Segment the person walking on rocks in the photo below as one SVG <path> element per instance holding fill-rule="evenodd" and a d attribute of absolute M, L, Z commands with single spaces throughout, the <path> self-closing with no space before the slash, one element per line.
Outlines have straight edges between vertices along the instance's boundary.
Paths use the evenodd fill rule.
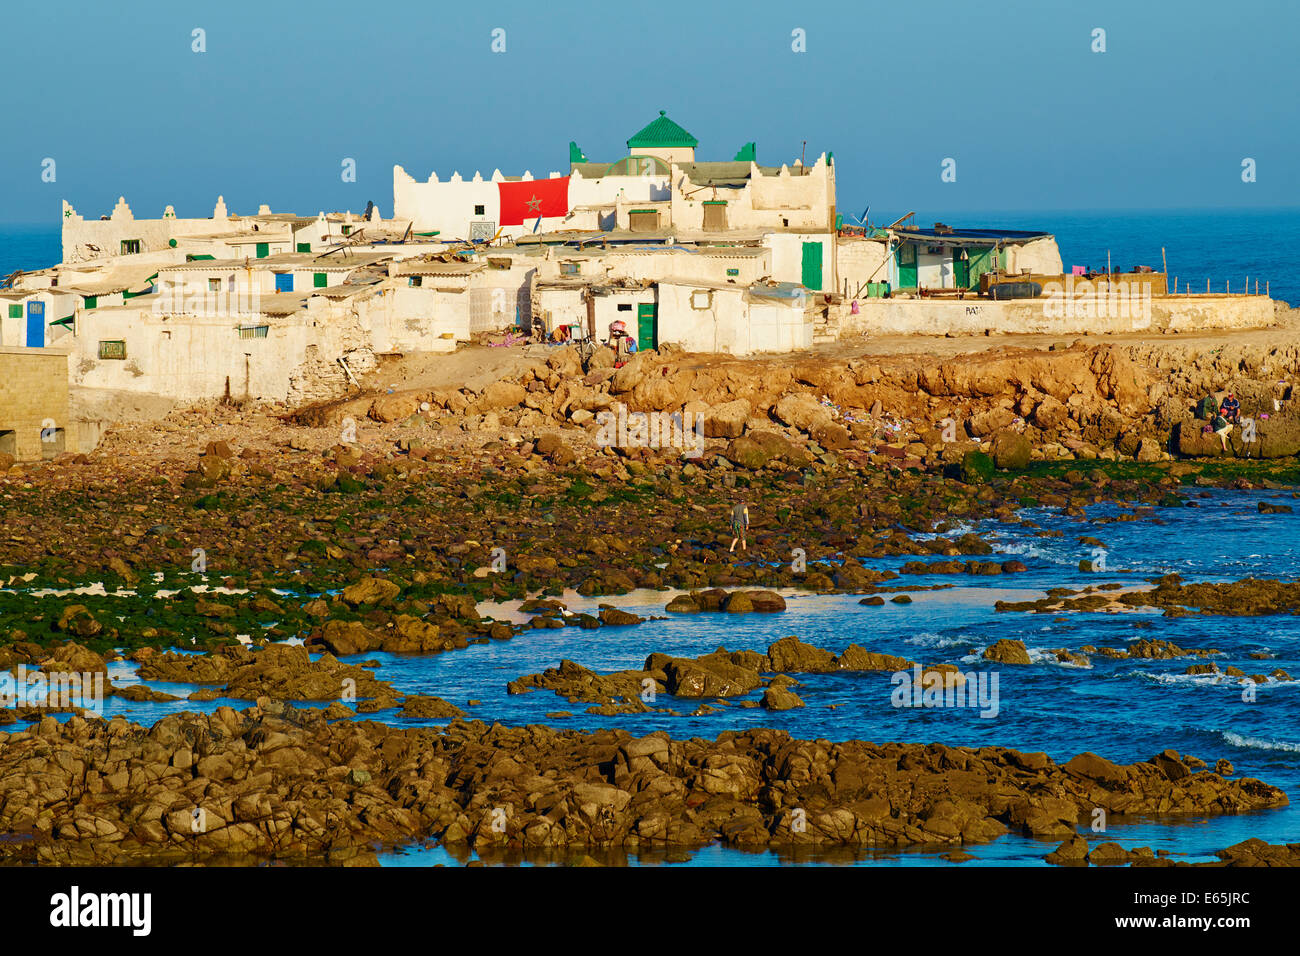
<path fill-rule="evenodd" d="M 739 541 L 743 551 L 747 551 L 747 531 L 749 524 L 749 515 L 747 503 L 741 502 L 735 505 L 732 511 L 731 522 L 734 537 L 728 552 L 733 552 L 737 542 Z"/>

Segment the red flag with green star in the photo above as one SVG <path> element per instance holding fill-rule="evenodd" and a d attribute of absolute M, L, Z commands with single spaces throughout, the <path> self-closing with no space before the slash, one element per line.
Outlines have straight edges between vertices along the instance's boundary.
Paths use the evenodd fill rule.
<path fill-rule="evenodd" d="M 569 176 L 552 178 L 498 183 L 500 200 L 500 226 L 519 225 L 536 220 L 539 216 L 545 218 L 566 216 L 568 212 L 568 194 Z"/>

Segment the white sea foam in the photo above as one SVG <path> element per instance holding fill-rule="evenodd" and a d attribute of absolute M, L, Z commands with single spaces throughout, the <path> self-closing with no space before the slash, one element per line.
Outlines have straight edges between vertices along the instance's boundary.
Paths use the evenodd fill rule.
<path fill-rule="evenodd" d="M 929 632 L 924 632 L 904 639 L 904 643 L 925 647 L 944 648 L 962 645 L 967 647 L 972 642 L 966 638 L 949 637 Z"/>
<path fill-rule="evenodd" d="M 1046 664 L 1065 668 L 1078 669 L 1093 669 L 1091 664 L 1080 664 L 1072 661 L 1059 659 L 1053 650 L 1037 648 L 1027 648 L 1030 659 L 1033 664 Z"/>
<path fill-rule="evenodd" d="M 1300 753 L 1300 743 L 1266 739 L 1241 734 L 1231 731 L 1221 731 L 1220 735 L 1229 745 L 1250 749 L 1279 751 Z"/>

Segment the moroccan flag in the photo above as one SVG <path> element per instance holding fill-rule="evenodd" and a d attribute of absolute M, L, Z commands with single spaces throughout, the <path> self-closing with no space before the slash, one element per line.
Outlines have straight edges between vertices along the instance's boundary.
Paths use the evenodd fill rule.
<path fill-rule="evenodd" d="M 521 225 L 541 217 L 562 217 L 568 214 L 568 194 L 569 176 L 513 182 L 499 182 L 500 210 L 500 226 Z"/>

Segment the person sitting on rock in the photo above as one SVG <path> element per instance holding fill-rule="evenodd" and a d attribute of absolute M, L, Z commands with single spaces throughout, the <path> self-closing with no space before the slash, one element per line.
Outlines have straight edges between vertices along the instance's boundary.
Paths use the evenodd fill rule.
<path fill-rule="evenodd" d="M 1224 399 L 1220 408 L 1220 415 L 1226 419 L 1229 423 L 1238 423 L 1240 415 L 1240 404 L 1231 391 Z"/>
<path fill-rule="evenodd" d="M 743 552 L 747 550 L 746 534 L 749 523 L 748 503 L 740 502 L 732 509 L 731 524 L 734 536 L 728 552 L 733 552 L 738 540 Z"/>
<path fill-rule="evenodd" d="M 1228 450 L 1226 439 L 1227 434 L 1232 430 L 1233 424 L 1226 417 L 1221 414 L 1214 418 L 1212 425 L 1213 432 L 1219 436 L 1222 448 L 1225 454 Z"/>

